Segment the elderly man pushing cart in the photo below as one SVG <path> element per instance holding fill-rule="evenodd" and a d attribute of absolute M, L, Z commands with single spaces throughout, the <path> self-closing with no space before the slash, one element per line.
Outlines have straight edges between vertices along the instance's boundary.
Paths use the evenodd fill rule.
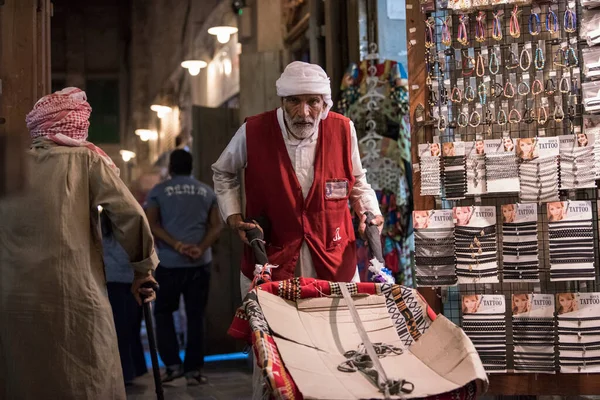
<path fill-rule="evenodd" d="M 330 111 L 332 105 L 330 80 L 320 66 L 301 62 L 294 62 L 288 65 L 276 84 L 278 96 L 282 99 L 281 107 L 247 119 L 213 166 L 215 188 L 222 216 L 231 228 L 238 231 L 242 240 L 246 242 L 246 231 L 254 228 L 255 224 L 245 222 L 242 213 L 240 183 L 237 178 L 239 171 L 245 169 L 245 181 L 246 217 L 266 220 L 270 226 L 266 249 L 270 263 L 279 266 L 272 271 L 273 280 L 283 280 L 296 276 L 313 277 L 325 280 L 344 282 L 358 281 L 355 238 L 348 202 L 361 218 L 360 233 L 365 231 L 366 211 L 376 216 L 370 223 L 382 228 L 383 220 L 375 193 L 367 182 L 360 158 L 354 125 L 348 118 Z M 255 269 L 254 256 L 250 247 L 245 247 L 241 270 L 241 288 L 244 296 L 249 290 Z"/>

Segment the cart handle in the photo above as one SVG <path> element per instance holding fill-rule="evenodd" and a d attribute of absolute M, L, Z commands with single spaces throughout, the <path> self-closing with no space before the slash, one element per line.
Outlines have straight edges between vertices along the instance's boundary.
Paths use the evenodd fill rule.
<path fill-rule="evenodd" d="M 370 259 L 376 258 L 379 262 L 384 263 L 383 250 L 382 251 L 381 237 L 378 225 L 372 225 L 371 222 L 375 219 L 375 215 L 369 211 L 365 212 L 366 219 L 365 223 L 366 223 L 365 235 L 367 239 L 369 250 L 370 255 Z"/>
<path fill-rule="evenodd" d="M 251 223 L 257 225 L 257 227 L 250 230 L 246 231 L 246 236 L 248 241 L 250 245 L 253 250 L 255 258 L 257 264 L 264 265 L 268 263 L 268 260 L 265 245 L 264 238 L 264 234 L 263 230 L 268 226 L 266 219 L 262 218 L 252 219 L 254 218 L 249 218 L 244 222 Z"/>

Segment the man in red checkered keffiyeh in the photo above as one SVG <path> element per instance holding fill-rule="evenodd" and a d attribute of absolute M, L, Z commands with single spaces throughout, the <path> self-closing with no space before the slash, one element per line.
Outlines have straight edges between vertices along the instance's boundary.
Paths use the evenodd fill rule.
<path fill-rule="evenodd" d="M 43 97 L 34 105 L 33 110 L 26 116 L 26 122 L 32 139 L 43 137 L 63 146 L 86 147 L 97 153 L 112 167 L 118 170 L 114 163 L 104 151 L 87 140 L 90 114 L 92 110 L 87 100 L 85 92 L 77 88 L 70 87 Z"/>

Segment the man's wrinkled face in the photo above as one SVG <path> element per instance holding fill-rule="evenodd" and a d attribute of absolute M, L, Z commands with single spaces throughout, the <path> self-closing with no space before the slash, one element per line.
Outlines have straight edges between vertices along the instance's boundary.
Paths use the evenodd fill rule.
<path fill-rule="evenodd" d="M 310 137 L 317 131 L 321 116 L 325 107 L 325 103 L 321 95 L 298 95 L 294 96 L 289 96 L 282 99 L 282 105 L 284 112 L 284 117 L 287 129 L 291 135 L 298 139 L 304 139 Z"/>

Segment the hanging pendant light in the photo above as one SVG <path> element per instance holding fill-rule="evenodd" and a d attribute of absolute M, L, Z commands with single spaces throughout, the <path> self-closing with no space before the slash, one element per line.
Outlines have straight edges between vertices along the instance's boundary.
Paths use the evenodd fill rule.
<path fill-rule="evenodd" d="M 132 159 L 135 158 L 136 154 L 134 152 L 127 150 L 120 150 L 120 154 L 122 157 L 123 161 L 127 163 L 128 162 Z"/>
<path fill-rule="evenodd" d="M 151 140 L 149 141 L 154 141 L 158 139 L 158 132 L 147 129 L 137 129 L 136 131 L 135 129 L 135 134 L 140 137 L 140 140 L 145 142 Z"/>
<path fill-rule="evenodd" d="M 238 32 L 238 28 L 230 26 L 216 26 L 208 29 L 208 33 L 216 36 L 219 43 L 225 44 L 229 42 L 231 35 L 232 35 Z"/>
<path fill-rule="evenodd" d="M 156 112 L 158 117 L 161 119 L 165 117 L 168 114 L 172 112 L 172 108 L 167 106 L 159 105 L 153 104 L 155 105 L 151 105 L 151 110 Z"/>
<path fill-rule="evenodd" d="M 186 69 L 187 69 L 191 76 L 197 76 L 202 68 L 204 68 L 208 65 L 205 61 L 199 60 L 186 60 L 181 63 L 181 66 Z"/>

